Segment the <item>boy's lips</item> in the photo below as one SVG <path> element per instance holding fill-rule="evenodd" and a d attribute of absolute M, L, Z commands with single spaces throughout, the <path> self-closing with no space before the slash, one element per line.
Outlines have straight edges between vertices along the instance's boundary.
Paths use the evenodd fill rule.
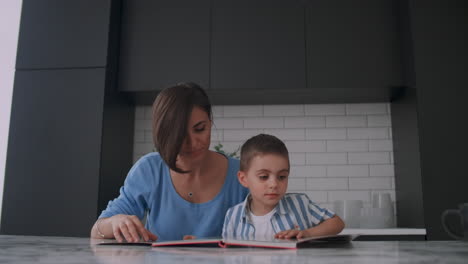
<path fill-rule="evenodd" d="M 264 195 L 268 198 L 275 198 L 279 196 L 279 194 L 275 193 L 269 193 Z"/>

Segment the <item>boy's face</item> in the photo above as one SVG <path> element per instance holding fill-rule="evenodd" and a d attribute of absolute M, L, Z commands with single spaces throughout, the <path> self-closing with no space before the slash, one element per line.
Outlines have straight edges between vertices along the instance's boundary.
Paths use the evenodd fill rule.
<path fill-rule="evenodd" d="M 254 157 L 250 162 L 249 168 L 245 171 L 239 171 L 238 176 L 240 183 L 245 187 L 249 188 L 252 198 L 251 209 L 255 215 L 263 215 L 271 211 L 278 203 L 284 195 L 287 189 L 289 172 L 289 162 L 287 158 L 277 154 L 262 154 Z"/>

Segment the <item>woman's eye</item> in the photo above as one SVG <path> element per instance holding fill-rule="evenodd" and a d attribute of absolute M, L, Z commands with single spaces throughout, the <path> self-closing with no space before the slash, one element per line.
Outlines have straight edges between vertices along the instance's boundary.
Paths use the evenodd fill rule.
<path fill-rule="evenodd" d="M 201 132 L 205 130 L 205 127 L 200 127 L 202 128 L 195 128 L 196 133 L 197 132 Z"/>

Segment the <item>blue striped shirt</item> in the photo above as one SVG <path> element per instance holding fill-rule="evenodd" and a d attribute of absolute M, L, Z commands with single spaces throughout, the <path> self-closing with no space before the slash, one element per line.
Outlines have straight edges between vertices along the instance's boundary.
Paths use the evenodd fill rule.
<path fill-rule="evenodd" d="M 304 230 L 315 226 L 332 217 L 336 214 L 328 209 L 322 208 L 308 198 L 307 194 L 297 193 L 288 193 L 280 200 L 276 207 L 276 211 L 273 215 L 270 221 L 274 230 L 275 234 L 281 231 L 294 229 L 298 226 L 302 230 Z M 243 202 L 232 207 L 227 211 L 224 222 L 222 234 L 224 238 L 229 237 L 234 237 L 244 239 L 254 239 L 255 235 L 255 230 L 249 213 L 250 209 L 249 205 L 250 193 Z M 272 238 L 274 234 L 271 234 Z"/>

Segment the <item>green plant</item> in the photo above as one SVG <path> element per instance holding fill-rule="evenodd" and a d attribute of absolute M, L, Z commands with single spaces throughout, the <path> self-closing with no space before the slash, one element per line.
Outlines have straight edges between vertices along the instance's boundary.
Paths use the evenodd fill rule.
<path fill-rule="evenodd" d="M 227 156 L 233 157 L 236 158 L 240 158 L 239 154 L 238 154 L 240 147 L 240 146 L 233 152 L 229 153 L 223 150 L 223 146 L 224 147 L 221 143 L 218 143 L 218 144 L 214 146 L 214 148 L 216 151 L 221 153 Z"/>

